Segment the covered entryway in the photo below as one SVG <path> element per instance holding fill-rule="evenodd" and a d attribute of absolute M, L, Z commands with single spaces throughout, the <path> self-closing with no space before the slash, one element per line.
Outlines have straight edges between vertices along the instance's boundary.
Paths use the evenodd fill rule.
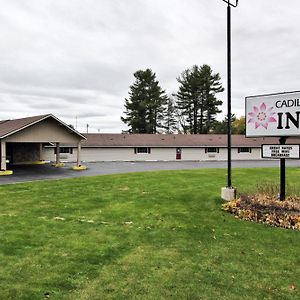
<path fill-rule="evenodd" d="M 61 166 L 59 148 L 61 143 L 69 143 L 76 144 L 78 148 L 77 161 L 76 167 L 81 167 L 81 141 L 85 139 L 85 137 L 71 127 L 67 125 L 54 116 L 50 114 L 46 115 L 26 118 L 21 119 L 0 121 L 1 163 L 1 171 L 5 173 L 8 164 L 28 164 L 33 163 L 38 164 L 43 162 L 43 148 L 45 145 L 54 144 L 57 150 L 55 165 L 57 167 Z"/>
<path fill-rule="evenodd" d="M 43 147 L 43 144 L 39 143 L 8 143 L 10 142 L 6 143 L 6 156 L 8 164 L 9 165 L 13 165 L 26 163 L 42 160 L 42 157 L 39 149 Z"/>

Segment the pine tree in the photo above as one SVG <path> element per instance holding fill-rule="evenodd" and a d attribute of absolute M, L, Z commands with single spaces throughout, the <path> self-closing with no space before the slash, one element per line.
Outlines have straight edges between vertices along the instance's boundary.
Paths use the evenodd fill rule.
<path fill-rule="evenodd" d="M 222 105 L 222 101 L 216 98 L 216 94 L 225 91 L 220 82 L 221 78 L 219 73 L 213 74 L 211 67 L 207 65 L 203 65 L 201 68 L 201 72 L 203 83 L 203 93 L 204 97 L 203 101 L 205 104 L 206 123 L 205 121 L 204 131 L 207 133 L 211 130 L 213 123 L 216 119 L 216 115 L 222 111 L 218 107 Z"/>
<path fill-rule="evenodd" d="M 199 77 L 199 70 L 198 66 L 193 66 L 191 70 L 189 69 L 185 70 L 177 80 L 180 83 L 179 90 L 176 95 L 177 99 L 177 107 L 181 114 L 184 118 L 184 123 L 186 123 L 184 130 L 193 133 L 197 133 L 198 122 L 199 104 L 199 98 L 200 98 L 198 85 Z"/>
<path fill-rule="evenodd" d="M 166 110 L 165 112 L 164 125 L 165 132 L 170 134 L 178 131 L 178 123 L 176 111 L 175 102 L 173 98 L 169 97 L 167 101 Z"/>
<path fill-rule="evenodd" d="M 222 121 L 220 121 L 214 120 L 211 130 L 211 133 L 216 134 L 227 134 L 228 130 L 228 118 L 226 115 Z M 232 113 L 231 116 L 231 123 L 232 121 L 231 132 L 233 134 L 237 134 L 237 132 L 235 130 L 235 129 L 234 125 L 237 120 L 235 114 Z"/>
<path fill-rule="evenodd" d="M 130 132 L 135 133 L 157 133 L 159 128 L 163 128 L 163 123 L 166 105 L 168 98 L 164 91 L 159 85 L 159 83 L 156 79 L 156 74 L 150 69 L 146 69 L 146 71 L 140 70 L 134 73 L 135 80 L 134 84 L 130 86 L 129 97 L 125 99 L 125 112 L 126 117 L 121 117 L 121 120 L 130 127 Z"/>
<path fill-rule="evenodd" d="M 200 66 L 195 65 L 190 69 L 186 69 L 177 80 L 180 84 L 179 89 L 176 95 L 177 99 L 177 106 L 189 127 L 183 130 L 193 134 L 202 133 L 207 133 L 211 128 L 216 117 L 216 114 L 221 111 L 217 107 L 223 103 L 216 98 L 216 94 L 224 90 L 220 82 L 220 75 L 217 73 L 213 75 L 211 67 L 207 65 Z"/>

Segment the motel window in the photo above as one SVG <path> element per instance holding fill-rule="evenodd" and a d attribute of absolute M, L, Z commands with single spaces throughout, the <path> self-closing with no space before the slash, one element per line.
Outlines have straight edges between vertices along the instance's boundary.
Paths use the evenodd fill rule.
<path fill-rule="evenodd" d="M 205 153 L 219 153 L 219 148 L 215 147 L 209 147 L 205 148 Z"/>
<path fill-rule="evenodd" d="M 251 153 L 251 148 L 249 147 L 239 147 L 238 149 L 238 153 Z"/>
<path fill-rule="evenodd" d="M 149 147 L 135 147 L 134 149 L 134 153 L 137 154 L 150 154 L 151 152 L 151 148 Z"/>
<path fill-rule="evenodd" d="M 73 154 L 73 148 L 71 147 L 60 147 L 60 153 L 69 154 Z M 54 154 L 56 154 L 56 148 L 54 148 Z"/>

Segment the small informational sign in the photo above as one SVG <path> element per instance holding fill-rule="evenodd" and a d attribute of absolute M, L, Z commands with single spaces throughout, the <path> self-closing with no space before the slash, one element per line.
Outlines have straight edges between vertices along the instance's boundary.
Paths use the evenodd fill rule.
<path fill-rule="evenodd" d="M 262 145 L 262 158 L 267 158 L 280 159 L 284 158 L 285 159 L 299 159 L 300 157 L 300 145 L 287 145 L 289 144 L 283 145 L 278 145 L 280 144 L 274 145 L 268 145 L 264 144 L 266 145 Z"/>
<path fill-rule="evenodd" d="M 278 137 L 283 137 L 300 136 L 300 92 L 289 92 L 289 93 L 267 94 L 269 95 L 254 96 L 246 97 L 245 101 L 246 103 L 246 137 L 265 137 L 269 136 Z"/>

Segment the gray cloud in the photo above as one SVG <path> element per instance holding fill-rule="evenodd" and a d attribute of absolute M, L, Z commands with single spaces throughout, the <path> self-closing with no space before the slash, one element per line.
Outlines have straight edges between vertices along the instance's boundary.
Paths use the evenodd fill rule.
<path fill-rule="evenodd" d="M 133 74 L 137 69 L 152 68 L 162 86 L 169 94 L 175 92 L 179 86 L 176 79 L 182 71 L 195 64 L 210 64 L 214 71 L 221 74 L 224 87 L 226 83 L 226 4 L 220 0 L 211 1 L 203 0 L 127 0 L 88 0 L 84 1 L 78 0 L 29 0 L 25 1 L 11 0 L 1 1 L 0 22 L 0 32 L 2 40 L 0 47 L 0 118 L 14 118 L 51 112 L 69 124 L 74 124 L 77 115 L 78 129 L 84 131 L 88 123 L 91 131 L 119 132 L 127 127 L 119 121 L 124 109 L 124 98 L 128 96 L 129 87 L 134 81 Z M 292 90 L 297 90 L 300 73 L 298 51 L 300 46 L 298 21 L 300 13 L 300 1 L 292 0 L 285 7 L 280 0 L 256 0 L 248 1 L 242 0 L 236 9 L 232 10 L 232 65 L 233 111 L 238 115 L 244 114 L 244 98 L 249 95 Z M 223 116 L 226 112 L 226 91 L 219 97 L 224 101 Z"/>

